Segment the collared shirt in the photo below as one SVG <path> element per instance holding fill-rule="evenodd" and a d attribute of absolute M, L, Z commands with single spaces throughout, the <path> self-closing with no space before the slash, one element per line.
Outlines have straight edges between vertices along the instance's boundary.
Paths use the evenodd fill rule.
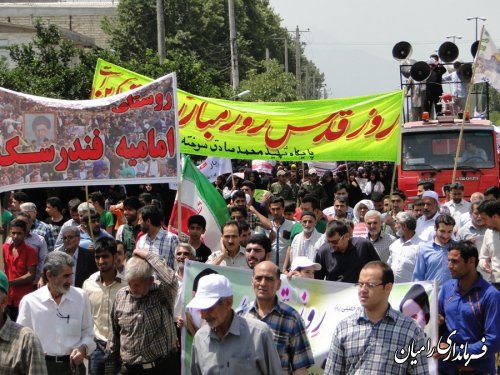
<path fill-rule="evenodd" d="M 410 282 L 415 268 L 418 245 L 420 242 L 418 236 L 414 235 L 412 238 L 406 241 L 402 238 L 398 239 L 391 244 L 389 248 L 390 255 L 387 263 L 393 270 L 396 283 Z"/>
<path fill-rule="evenodd" d="M 399 364 L 395 361 L 395 353 L 399 353 L 403 349 L 408 350 L 409 345 L 414 341 L 416 349 L 426 345 L 424 332 L 412 319 L 389 307 L 386 314 L 382 320 L 375 324 L 363 316 L 364 312 L 354 314 L 342 320 L 336 327 L 326 362 L 325 374 L 390 374 L 394 375 L 403 374 L 429 374 L 428 362 L 424 351 L 414 358 L 418 363 L 412 367 L 409 360 Z"/>
<path fill-rule="evenodd" d="M 43 268 L 46 257 L 48 253 L 47 246 L 44 238 L 38 234 L 32 233 L 27 233 L 25 240 L 25 243 L 34 248 L 37 254 L 38 263 L 37 264 L 35 276 L 33 284 L 36 285 L 40 277 L 43 272 Z M 11 237 L 9 237 L 6 242 L 12 243 Z"/>
<path fill-rule="evenodd" d="M 417 252 L 417 256 L 415 268 L 412 278 L 412 281 L 420 281 L 437 279 L 440 286 L 451 278 L 451 274 L 448 268 L 448 248 L 455 243 L 452 239 L 448 243 L 442 246 L 433 241 L 430 243 L 420 243 Z"/>
<path fill-rule="evenodd" d="M 290 306 L 277 300 L 273 308 L 267 315 L 262 317 L 258 313 L 255 301 L 237 312 L 238 315 L 247 318 L 254 318 L 266 323 L 273 333 L 274 341 L 280 357 L 283 374 L 292 374 L 297 370 L 303 368 L 308 368 L 314 364 L 314 360 L 309 341 L 304 324 L 303 320 L 296 310 Z"/>
<path fill-rule="evenodd" d="M 175 269 L 175 265 L 174 258 L 175 250 L 179 242 L 177 235 L 171 233 L 162 228 L 160 228 L 155 237 L 151 238 L 148 234 L 141 236 L 137 242 L 136 247 L 138 249 L 146 249 L 163 258 L 168 266 L 173 269 Z"/>
<path fill-rule="evenodd" d="M 108 343 L 107 354 L 105 362 L 106 373 L 116 373 L 119 358 L 124 364 L 133 365 L 151 362 L 163 357 L 171 356 L 176 346 L 176 334 L 173 314 L 174 304 L 177 292 L 177 277 L 174 271 L 165 264 L 164 260 L 158 255 L 150 252 L 145 259 L 155 271 L 157 281 L 151 286 L 147 295 L 141 298 L 133 297 L 128 286 L 121 289 L 117 292 L 111 313 L 112 327 L 112 337 Z"/>
<path fill-rule="evenodd" d="M 315 262 L 322 266 L 321 270 L 315 272 L 315 279 L 325 279 L 330 281 L 347 282 L 354 283 L 358 282 L 359 275 L 362 268 L 367 262 L 381 260 L 372 244 L 364 238 L 358 237 L 353 237 L 348 240 L 348 247 L 343 253 L 339 251 L 333 251 L 329 243 L 322 244 L 316 255 Z"/>
<path fill-rule="evenodd" d="M 5 272 L 9 281 L 11 281 L 21 277 L 27 274 L 30 267 L 36 269 L 37 263 L 37 257 L 35 249 L 23 242 L 17 247 L 17 256 L 13 254 L 14 243 L 5 243 L 3 246 L 3 254 L 5 265 Z M 33 291 L 33 285 L 31 282 L 23 285 L 10 286 L 8 296 L 8 304 L 11 305 L 18 306 L 23 296 L 27 295 Z"/>
<path fill-rule="evenodd" d="M 234 258 L 228 255 L 225 259 L 221 261 L 220 266 L 225 266 L 232 267 L 249 269 L 245 254 L 246 249 L 240 246 L 238 251 Z M 209 264 L 214 264 L 215 259 L 216 259 L 222 254 L 221 249 L 212 253 L 208 258 L 209 259 L 205 262 Z"/>
<path fill-rule="evenodd" d="M 375 248 L 379 256 L 381 261 L 387 263 L 390 254 L 389 247 L 397 238 L 381 230 L 377 239 L 372 241 L 369 232 L 366 238 L 370 241 Z"/>
<path fill-rule="evenodd" d="M 47 375 L 47 369 L 44 354 L 39 340 L 32 330 L 11 321 L 9 317 L 5 316 L 6 320 L 4 325 L 0 330 L 0 373 L 3 375 Z"/>
<path fill-rule="evenodd" d="M 435 235 L 435 220 L 440 214 L 439 209 L 431 219 L 427 219 L 424 215 L 417 219 L 416 234 L 423 242 L 432 242 Z"/>
<path fill-rule="evenodd" d="M 492 274 L 492 282 L 500 282 L 500 232 L 492 229 L 487 229 L 484 237 L 482 246 L 480 250 L 480 261 L 489 260 L 491 264 Z"/>
<path fill-rule="evenodd" d="M 73 349 L 83 344 L 87 345 L 87 353 L 91 353 L 95 348 L 90 302 L 83 290 L 71 286 L 69 290 L 62 296 L 59 306 L 53 299 L 47 285 L 25 296 L 21 301 L 17 323 L 32 329 L 40 339 L 44 352 L 48 355 L 56 356 L 69 355 Z"/>
<path fill-rule="evenodd" d="M 105 285 L 102 281 L 100 272 L 96 272 L 89 277 L 83 284 L 82 288 L 89 298 L 92 309 L 92 314 L 94 325 L 94 333 L 96 338 L 103 341 L 108 341 L 111 337 L 111 311 L 117 292 L 122 288 L 127 285 L 118 274 L 116 277 L 114 282 L 109 285 Z"/>
<path fill-rule="evenodd" d="M 84 248 L 82 249 L 88 250 L 89 246 L 93 243 L 98 239 L 104 237 L 113 238 L 111 234 L 102 229 L 101 228 L 97 234 L 93 233 L 93 235 L 92 236 L 81 227 L 81 225 L 79 226 L 80 232 L 80 238 L 79 247 Z"/>
<path fill-rule="evenodd" d="M 33 233 L 35 233 L 41 236 L 45 239 L 47 246 L 48 253 L 54 250 L 55 242 L 55 238 L 53 233 L 49 225 L 37 219 L 36 219 L 32 226 L 31 231 Z"/>
<path fill-rule="evenodd" d="M 481 249 L 485 233 L 486 233 L 487 227 L 478 228 L 474 225 L 472 221 L 469 221 L 466 225 L 460 228 L 456 236 L 457 240 L 465 240 L 474 239 L 474 244 L 479 251 Z"/>
<path fill-rule="evenodd" d="M 458 223 L 462 214 L 471 212 L 470 211 L 470 209 L 471 203 L 462 199 L 459 203 L 455 203 L 452 199 L 444 204 L 444 205 L 449 208 L 450 214 L 455 220 L 457 224 Z"/>
<path fill-rule="evenodd" d="M 470 355 L 483 353 L 483 344 L 487 347 L 486 353 L 478 359 L 471 360 L 468 367 L 482 373 L 496 374 L 495 353 L 500 351 L 500 293 L 492 285 L 487 282 L 478 274 L 478 280 L 462 295 L 459 290 L 458 280 L 454 279 L 447 282 L 443 285 L 439 298 L 439 313 L 444 316 L 445 320 L 443 327 L 443 342 L 447 339 L 450 333 L 456 329 L 456 333 L 450 338 L 456 345 L 456 350 L 463 354 L 463 350 L 459 348 L 460 344 L 467 344 L 467 351 Z M 445 374 L 455 374 L 454 369 L 464 365 L 464 361 L 453 361 L 440 361 L 439 368 Z M 486 341 L 480 341 L 484 337 Z"/>
<path fill-rule="evenodd" d="M 207 324 L 200 328 L 194 336 L 191 355 L 191 375 L 276 375 L 282 373 L 281 363 L 270 328 L 264 323 L 255 319 L 245 319 L 234 314 L 231 324 L 225 336 L 220 340 L 212 329 Z"/>

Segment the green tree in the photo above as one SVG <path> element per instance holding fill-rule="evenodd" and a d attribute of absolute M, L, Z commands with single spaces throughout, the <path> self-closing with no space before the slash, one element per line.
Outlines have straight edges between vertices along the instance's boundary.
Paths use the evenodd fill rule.
<path fill-rule="evenodd" d="M 93 71 L 88 72 L 80 70 L 78 62 L 84 51 L 76 49 L 71 41 L 64 39 L 59 28 L 53 25 L 44 26 L 41 21 L 37 20 L 34 25 L 36 32 L 33 42 L 20 45 L 14 45 L 9 48 L 11 58 L 16 65 L 13 69 L 7 71 L 3 78 L 5 87 L 18 91 L 35 95 L 58 98 L 73 99 L 80 99 L 89 97 Z"/>
<path fill-rule="evenodd" d="M 283 66 L 273 59 L 261 63 L 264 72 L 258 73 L 256 69 L 249 70 L 246 80 L 242 81 L 240 86 L 242 90 L 250 90 L 251 94 L 245 96 L 243 100 L 253 101 L 282 102 L 293 101 L 298 99 L 296 89 L 296 80 L 294 75 L 290 73 L 284 73 Z"/>

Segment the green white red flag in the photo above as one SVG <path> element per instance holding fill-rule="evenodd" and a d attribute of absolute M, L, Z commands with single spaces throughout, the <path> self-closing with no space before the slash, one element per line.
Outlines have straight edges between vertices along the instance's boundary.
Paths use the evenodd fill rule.
<path fill-rule="evenodd" d="M 176 233 L 179 227 L 178 213 L 179 193 L 181 194 L 181 232 L 187 236 L 187 227 L 188 218 L 195 214 L 202 215 L 206 220 L 207 224 L 205 233 L 203 237 L 204 244 L 214 251 L 218 249 L 220 245 L 221 231 L 222 224 L 230 219 L 225 200 L 209 181 L 206 176 L 199 171 L 191 160 L 188 155 L 183 162 L 181 189 L 177 194 L 169 223 L 170 230 Z"/>

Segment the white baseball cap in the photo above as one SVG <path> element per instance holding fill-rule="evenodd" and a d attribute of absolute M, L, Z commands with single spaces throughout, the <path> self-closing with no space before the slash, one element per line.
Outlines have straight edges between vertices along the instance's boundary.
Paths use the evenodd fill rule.
<path fill-rule="evenodd" d="M 233 292 L 229 280 L 225 276 L 218 274 L 210 274 L 200 278 L 196 294 L 194 298 L 187 304 L 187 308 L 200 309 L 207 309 L 213 306 L 220 298 L 232 296 Z"/>
<path fill-rule="evenodd" d="M 313 262 L 307 257 L 303 256 L 299 256 L 295 258 L 294 259 L 292 263 L 291 268 L 292 271 L 313 266 L 315 271 L 321 270 L 322 266 L 318 263 Z"/>

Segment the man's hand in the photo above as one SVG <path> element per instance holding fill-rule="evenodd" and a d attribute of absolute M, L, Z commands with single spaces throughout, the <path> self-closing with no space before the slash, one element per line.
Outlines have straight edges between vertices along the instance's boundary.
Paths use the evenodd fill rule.
<path fill-rule="evenodd" d="M 220 243 L 221 255 L 223 258 L 224 260 L 227 257 L 228 253 L 228 252 L 224 244 L 223 239 L 221 236 Z"/>
<path fill-rule="evenodd" d="M 86 354 L 86 348 L 85 344 L 73 349 L 73 350 L 70 355 L 70 359 L 74 364 L 78 366 L 79 365 L 84 361 Z"/>
<path fill-rule="evenodd" d="M 481 266 L 485 272 L 490 273 L 492 273 L 492 270 L 490 261 L 487 259 L 483 259 L 485 260 L 482 260 Z"/>

